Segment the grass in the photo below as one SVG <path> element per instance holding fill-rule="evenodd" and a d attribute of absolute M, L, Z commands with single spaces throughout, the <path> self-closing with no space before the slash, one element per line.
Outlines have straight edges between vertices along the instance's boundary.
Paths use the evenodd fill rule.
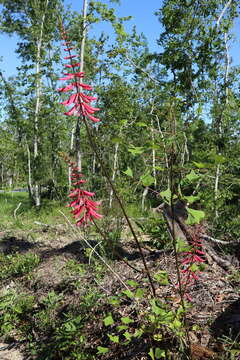
<path fill-rule="evenodd" d="M 34 222 L 36 221 L 45 224 L 52 225 L 61 223 L 65 222 L 61 213 L 59 212 L 61 211 L 67 215 L 70 211 L 66 207 L 63 201 L 50 200 L 44 199 L 42 202 L 42 207 L 38 210 L 33 207 L 29 199 L 27 192 L 5 192 L 0 194 L 0 215 L 1 219 L 0 230 L 16 229 L 16 228 L 20 229 L 27 230 L 40 227 Z"/>

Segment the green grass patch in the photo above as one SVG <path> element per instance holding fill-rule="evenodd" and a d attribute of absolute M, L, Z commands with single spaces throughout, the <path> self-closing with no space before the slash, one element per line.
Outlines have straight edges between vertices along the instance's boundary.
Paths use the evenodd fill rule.
<path fill-rule="evenodd" d="M 0 254 L 0 280 L 4 280 L 12 277 L 21 276 L 29 273 L 40 263 L 40 259 L 38 255 L 31 253 L 27 253 L 29 254 L 22 254 L 6 255 Z"/>
<path fill-rule="evenodd" d="M 27 192 L 5 192 L 0 194 L 0 215 L 1 219 L 0 230 L 5 230 L 11 228 L 17 229 L 27 230 L 35 228 L 39 228 L 39 226 L 33 223 L 36 221 L 40 222 L 44 224 L 52 225 L 66 222 L 60 211 L 67 215 L 69 214 L 69 209 L 66 208 L 66 203 L 62 201 L 43 199 L 41 208 L 37 209 L 32 205 Z"/>

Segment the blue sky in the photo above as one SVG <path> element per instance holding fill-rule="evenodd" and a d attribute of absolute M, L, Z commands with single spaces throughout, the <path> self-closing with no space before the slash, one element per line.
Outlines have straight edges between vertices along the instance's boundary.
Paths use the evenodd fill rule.
<path fill-rule="evenodd" d="M 149 42 L 150 49 L 154 50 L 157 49 L 156 40 L 161 30 L 161 28 L 157 18 L 153 13 L 161 7 L 162 0 L 150 0 L 146 1 L 138 0 L 122 0 L 120 7 L 107 1 L 104 2 L 111 4 L 109 6 L 116 8 L 118 16 L 133 16 L 133 19 L 129 21 L 129 26 L 136 24 L 138 32 L 143 32 L 147 38 Z M 17 41 L 17 37 L 15 36 L 10 37 L 6 35 L 0 34 L 0 47 L 2 50 L 0 54 L 1 61 L 0 64 L 0 68 L 5 74 L 5 76 L 10 76 L 16 74 L 16 66 L 20 65 L 20 63 L 15 52 Z M 73 10 L 80 11 L 82 10 L 81 0 L 65 0 L 65 4 L 71 4 Z M 110 32 L 110 28 L 106 26 L 96 25 L 94 29 L 91 30 L 93 35 L 103 30 Z"/>
<path fill-rule="evenodd" d="M 117 8 L 117 16 L 133 16 L 133 19 L 129 21 L 129 26 L 136 25 L 138 33 L 144 33 L 149 43 L 149 47 L 151 51 L 157 50 L 158 48 L 156 41 L 161 31 L 161 26 L 157 18 L 154 14 L 161 6 L 163 0 L 150 0 L 146 1 L 142 0 L 122 0 L 120 6 L 112 4 L 109 0 L 105 0 L 105 2 L 110 4 L 110 6 Z M 16 74 L 16 68 L 20 63 L 14 51 L 16 47 L 17 40 L 16 36 L 9 37 L 1 34 L 0 37 L 0 47 L 2 50 L 0 54 L 0 59 L 2 56 L 2 60 L 0 63 L 0 68 L 5 74 L 5 76 L 10 76 Z M 233 59 L 233 65 L 240 64 L 240 54 L 239 47 L 240 43 L 238 39 L 237 42 L 231 46 L 230 52 Z M 82 6 L 80 0 L 65 0 L 65 4 L 71 4 L 74 10 L 81 11 Z M 111 29 L 105 25 L 96 25 L 94 29 L 91 30 L 92 34 L 96 34 L 104 29 L 107 32 L 111 35 Z M 235 24 L 234 30 L 236 34 L 240 32 L 240 20 L 238 19 Z"/>

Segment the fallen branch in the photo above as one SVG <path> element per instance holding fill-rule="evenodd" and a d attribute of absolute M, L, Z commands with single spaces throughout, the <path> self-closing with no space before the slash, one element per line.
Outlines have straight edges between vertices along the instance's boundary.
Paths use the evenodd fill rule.
<path fill-rule="evenodd" d="M 199 235 L 205 240 L 208 240 L 213 242 L 216 243 L 225 245 L 234 244 L 240 244 L 240 241 L 226 241 L 217 239 L 212 237 L 208 235 L 202 234 Z"/>

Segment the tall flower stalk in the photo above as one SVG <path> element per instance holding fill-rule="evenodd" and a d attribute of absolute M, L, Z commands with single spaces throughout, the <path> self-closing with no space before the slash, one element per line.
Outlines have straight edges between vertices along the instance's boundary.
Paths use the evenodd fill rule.
<path fill-rule="evenodd" d="M 61 93 L 67 93 L 73 90 L 74 92 L 64 101 L 60 103 L 69 108 L 63 113 L 67 116 L 77 116 L 77 121 L 79 121 L 81 117 L 86 117 L 95 123 L 101 121 L 92 115 L 100 109 L 91 106 L 91 102 L 97 100 L 97 98 L 84 93 L 83 90 L 92 90 L 91 86 L 82 82 L 84 76 L 84 72 L 80 70 L 82 69 L 81 63 L 76 61 L 75 59 L 78 55 L 72 54 L 72 50 L 75 49 L 68 37 L 66 32 L 62 27 L 61 34 L 63 40 L 64 50 L 68 54 L 63 58 L 71 63 L 65 64 L 65 68 L 69 71 L 64 72 L 64 77 L 60 78 L 61 81 L 73 81 L 69 84 L 57 90 Z M 98 207 L 100 203 L 92 200 L 92 197 L 96 194 L 83 189 L 83 186 L 86 182 L 79 166 L 74 162 L 70 161 L 65 155 L 65 159 L 71 170 L 71 176 L 72 188 L 69 195 L 70 199 L 72 200 L 68 206 L 72 208 L 73 217 L 77 220 L 76 226 L 87 225 L 93 221 L 93 219 L 99 219 L 103 216 L 98 213 Z"/>
<path fill-rule="evenodd" d="M 118 202 L 124 216 L 135 241 L 141 257 L 147 277 L 148 277 L 153 296 L 155 296 L 155 289 L 152 278 L 145 259 L 140 243 L 135 232 L 121 200 L 109 175 L 100 155 L 96 144 L 91 134 L 89 126 L 89 120 L 94 123 L 101 121 L 93 115 L 94 113 L 100 109 L 92 106 L 91 102 L 97 99 L 82 92 L 85 90 L 92 90 L 91 86 L 82 82 L 84 76 L 84 72 L 78 70 L 81 64 L 75 61 L 76 55 L 72 54 L 72 50 L 75 49 L 67 35 L 66 31 L 62 27 L 61 32 L 65 47 L 64 51 L 69 54 L 63 58 L 71 63 L 64 65 L 70 72 L 64 73 L 64 77 L 59 80 L 69 80 L 73 82 L 57 90 L 61 93 L 66 93 L 72 90 L 75 92 L 70 95 L 68 99 L 61 103 L 66 106 L 71 106 L 71 108 L 65 112 L 65 115 L 70 116 L 77 116 L 78 122 L 81 118 L 85 125 L 88 137 L 91 147 L 95 154 L 101 166 L 103 172 L 112 190 L 115 197 Z"/>

